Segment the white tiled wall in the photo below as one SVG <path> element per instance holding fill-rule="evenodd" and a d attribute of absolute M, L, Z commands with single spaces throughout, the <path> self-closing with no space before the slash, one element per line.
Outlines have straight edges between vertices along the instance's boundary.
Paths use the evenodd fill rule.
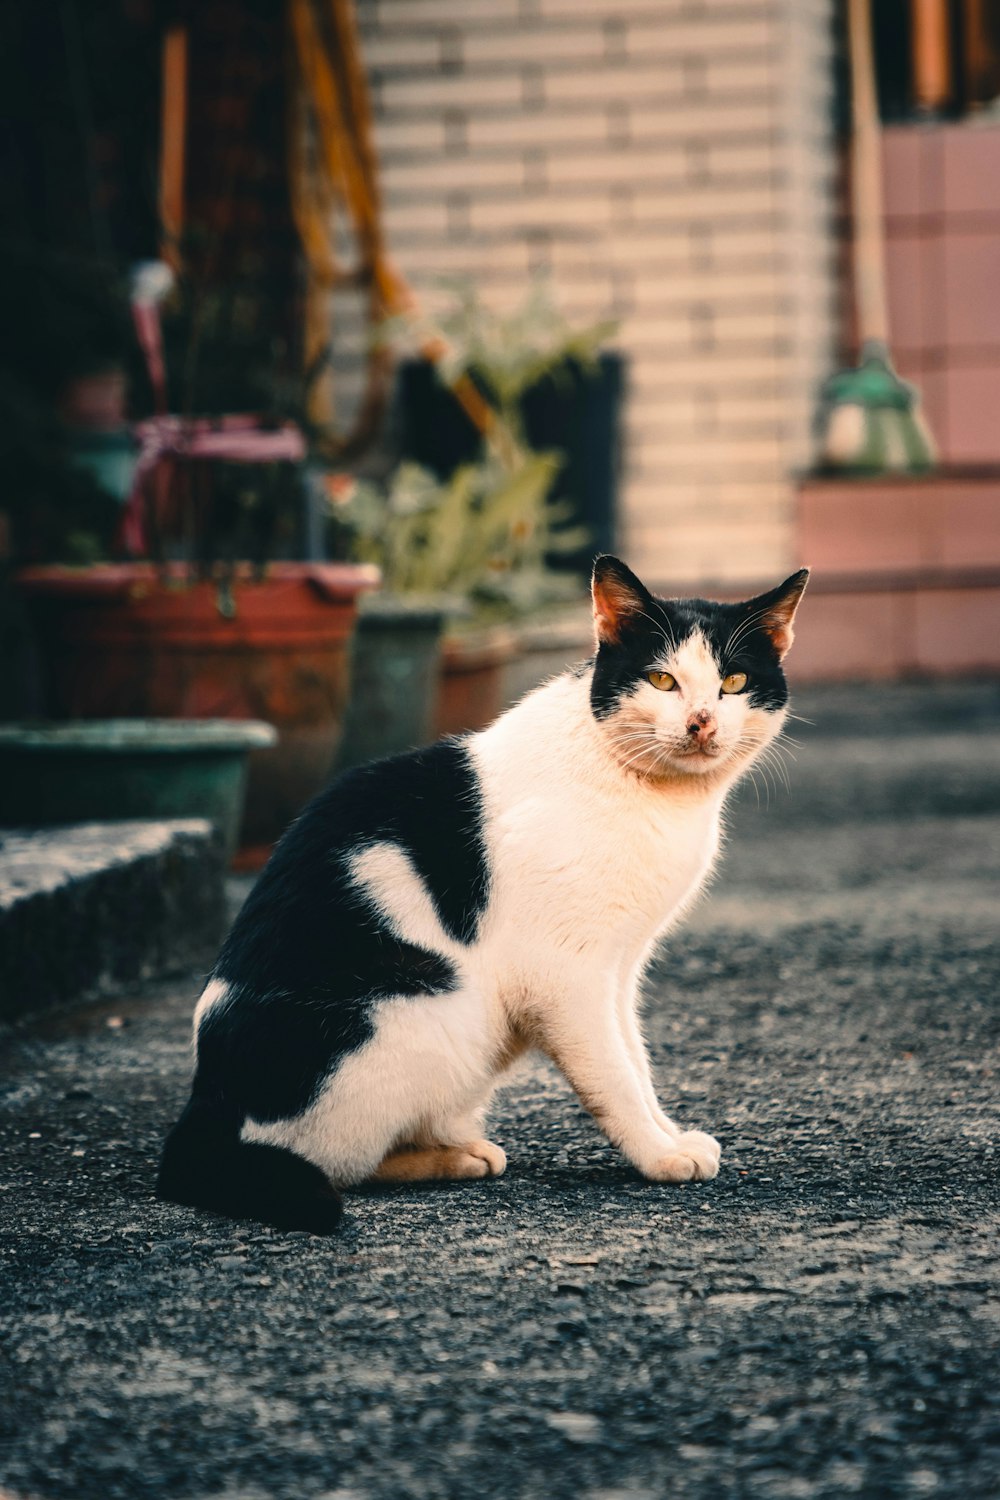
<path fill-rule="evenodd" d="M 791 566 L 789 474 L 808 459 L 815 387 L 826 372 L 833 340 L 829 0 L 357 0 L 364 53 L 372 84 L 390 250 L 412 284 L 433 307 L 443 278 L 470 278 L 499 307 L 519 301 L 529 272 L 548 270 L 560 305 L 575 318 L 617 317 L 630 371 L 620 523 L 621 549 L 638 569 L 665 586 L 766 576 Z"/>

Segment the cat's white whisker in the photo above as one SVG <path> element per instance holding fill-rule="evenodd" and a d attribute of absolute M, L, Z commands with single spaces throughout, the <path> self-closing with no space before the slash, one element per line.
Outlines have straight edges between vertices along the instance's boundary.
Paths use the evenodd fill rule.
<path fill-rule="evenodd" d="M 768 613 L 768 607 L 765 606 L 751 614 L 737 624 L 727 640 L 723 648 L 722 655 L 723 660 L 730 656 L 740 642 Z"/>
<path fill-rule="evenodd" d="M 647 620 L 664 640 L 669 652 L 673 653 L 676 649 L 676 641 L 672 633 L 659 622 L 646 612 L 641 610 L 637 612 L 638 617 Z"/>
<path fill-rule="evenodd" d="M 786 790 L 790 790 L 790 785 L 784 764 L 766 750 L 761 755 L 761 764 L 769 769 L 777 785 L 779 783 L 784 786 Z"/>

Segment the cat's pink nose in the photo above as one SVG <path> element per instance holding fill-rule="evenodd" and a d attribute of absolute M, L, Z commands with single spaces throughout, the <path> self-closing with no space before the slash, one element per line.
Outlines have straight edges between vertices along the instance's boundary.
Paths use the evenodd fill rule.
<path fill-rule="evenodd" d="M 715 720 L 708 710 L 703 709 L 690 717 L 687 724 L 687 731 L 690 738 L 700 744 L 706 743 L 715 736 L 717 727 Z"/>

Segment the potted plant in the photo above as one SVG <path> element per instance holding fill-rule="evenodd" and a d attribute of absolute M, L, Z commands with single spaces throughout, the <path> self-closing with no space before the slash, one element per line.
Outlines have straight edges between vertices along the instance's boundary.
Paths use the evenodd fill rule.
<path fill-rule="evenodd" d="M 504 686 L 490 695 L 478 713 L 468 700 L 479 685 L 484 642 L 454 629 L 447 636 L 440 727 L 455 728 L 474 715 L 477 723 L 589 648 L 588 612 L 554 605 L 579 599 L 595 553 L 612 547 L 619 444 L 618 425 L 624 383 L 622 357 L 604 347 L 615 326 L 607 321 L 576 327 L 560 314 L 545 280 L 537 280 L 518 309 L 502 315 L 484 304 L 470 287 L 457 289 L 452 305 L 435 324 L 414 319 L 397 321 L 411 347 L 433 350 L 434 357 L 408 358 L 400 366 L 396 424 L 404 460 L 416 460 L 446 486 L 461 471 L 479 466 L 511 468 L 523 453 L 558 453 L 559 463 L 546 487 L 542 514 L 534 516 L 530 534 L 537 544 L 511 566 L 488 573 L 476 586 L 475 611 L 504 617 L 516 627 L 517 651 L 507 650 Z"/>
<path fill-rule="evenodd" d="M 298 561 L 305 508 L 303 490 L 306 447 L 301 431 L 277 409 L 238 416 L 220 409 L 176 415 L 167 410 L 161 348 L 154 347 L 158 322 L 137 320 L 154 397 L 154 414 L 133 426 L 140 446 L 136 481 L 125 506 L 114 504 L 116 528 L 93 533 L 85 566 L 78 550 L 35 545 L 31 514 L 14 518 L 16 581 L 32 624 L 41 664 L 41 710 L 56 719 L 261 719 L 278 729 L 277 745 L 253 752 L 243 843 L 267 846 L 326 778 L 342 726 L 348 691 L 349 645 L 359 595 L 379 581 L 371 567 Z"/>
<path fill-rule="evenodd" d="M 366 482 L 334 485 L 333 522 L 342 551 L 379 566 L 385 592 L 364 609 L 356 642 L 355 689 L 343 762 L 482 726 L 494 717 L 503 704 L 502 671 L 517 648 L 510 621 L 543 598 L 566 591 L 564 581 L 553 577 L 545 562 L 551 547 L 579 543 L 576 532 L 552 532 L 564 514 L 546 501 L 560 466 L 559 454 L 534 452 L 520 443 L 512 427 L 505 427 L 478 461 L 459 466 L 445 482 L 420 465 L 400 463 L 385 486 Z M 436 661 L 440 663 L 440 684 L 435 695 L 428 690 Z M 420 667 L 413 663 L 418 640 L 423 642 Z"/>
<path fill-rule="evenodd" d="M 558 451 L 563 461 L 548 494 L 549 501 L 578 529 L 579 545 L 552 551 L 546 559 L 550 567 L 587 576 L 595 553 L 613 550 L 620 443 L 619 422 L 624 390 L 624 359 L 607 345 L 617 326 L 609 320 L 578 326 L 560 314 L 547 279 L 536 277 L 521 305 L 505 315 L 489 308 L 469 285 L 456 287 L 452 303 L 434 325 L 414 319 L 405 324 L 412 354 L 399 367 L 396 417 L 401 458 L 418 462 L 446 480 L 460 465 L 480 460 L 490 439 L 455 392 L 460 380 L 470 383 L 496 413 L 501 424 L 534 451 Z M 413 350 L 445 351 L 433 360 Z"/>
<path fill-rule="evenodd" d="M 21 570 L 17 581 L 27 600 L 44 671 L 44 711 L 53 718 L 118 720 L 122 718 L 264 720 L 279 731 L 275 746 L 254 751 L 242 843 L 263 846 L 273 841 L 310 796 L 324 783 L 341 732 L 348 693 L 349 647 L 359 592 L 378 583 L 373 571 L 349 566 L 286 562 L 258 571 L 247 564 L 190 575 L 183 566 L 161 570 L 148 563 L 96 564 L 83 568 L 52 566 Z"/>

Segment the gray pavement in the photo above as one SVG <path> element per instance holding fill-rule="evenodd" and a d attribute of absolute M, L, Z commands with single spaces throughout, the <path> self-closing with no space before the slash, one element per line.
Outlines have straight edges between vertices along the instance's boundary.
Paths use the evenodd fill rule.
<path fill-rule="evenodd" d="M 505 1179 L 456 1187 L 351 1195 L 345 1233 L 326 1241 L 215 1220 L 150 1199 L 158 1143 L 186 1094 L 189 1016 L 197 982 L 164 984 L 10 1034 L 0 1070 L 0 1488 L 46 1500 L 162 1496 L 325 1500 L 715 1497 L 996 1497 L 1000 1492 L 1000 1175 L 997 1171 L 1000 860 L 1000 689 L 987 684 L 931 688 L 861 688 L 801 694 L 790 790 L 746 791 L 734 813 L 721 876 L 651 976 L 650 1038 L 664 1102 L 685 1121 L 714 1130 L 725 1144 L 719 1180 L 675 1189 L 643 1184 L 607 1145 L 547 1065 L 527 1064 L 498 1104 L 494 1134 L 511 1157 Z"/>

